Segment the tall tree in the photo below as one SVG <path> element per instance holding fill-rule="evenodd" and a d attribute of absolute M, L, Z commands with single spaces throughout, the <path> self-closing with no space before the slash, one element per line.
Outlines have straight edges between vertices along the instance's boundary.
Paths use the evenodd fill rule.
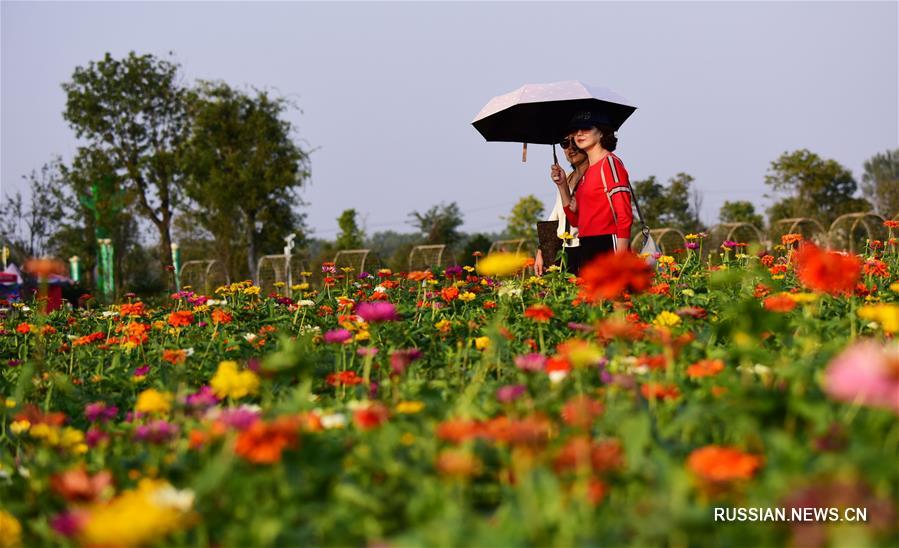
<path fill-rule="evenodd" d="M 797 217 L 813 217 L 827 226 L 842 214 L 869 210 L 872 205 L 865 200 L 854 196 L 859 188 L 850 171 L 832 159 L 825 159 L 807 150 L 803 149 L 792 152 L 786 152 L 771 163 L 765 182 L 775 193 L 779 193 L 783 197 L 768 209 L 771 224 L 782 218 Z"/>
<path fill-rule="evenodd" d="M 20 261 L 33 256 L 43 256 L 51 252 L 54 236 L 65 215 L 65 196 L 63 191 L 60 159 L 56 159 L 44 165 L 39 171 L 35 170 L 23 178 L 28 182 L 29 198 L 25 200 L 20 192 L 8 197 L 0 210 L 0 238 L 9 243 L 15 260 Z"/>
<path fill-rule="evenodd" d="M 295 213 L 291 206 L 302 203 L 296 193 L 309 175 L 308 155 L 292 140 L 293 125 L 282 117 L 289 105 L 285 99 L 271 97 L 265 92 L 258 91 L 252 96 L 220 82 L 202 82 L 190 100 L 192 131 L 184 156 L 189 178 L 185 188 L 193 206 L 191 210 L 221 246 L 230 246 L 232 254 L 236 245 L 245 247 L 248 272 L 254 277 L 260 242 L 281 238 L 302 228 L 302 216 Z"/>
<path fill-rule="evenodd" d="M 657 182 L 655 176 L 651 176 L 645 180 L 635 181 L 632 185 L 646 222 L 651 228 L 672 227 L 691 232 L 696 232 L 702 230 L 703 226 L 699 218 L 699 208 L 701 204 L 701 197 L 698 192 L 693 186 L 694 178 L 688 174 L 681 172 L 668 180 L 667 186 Z"/>
<path fill-rule="evenodd" d="M 764 221 L 761 215 L 756 212 L 753 203 L 749 201 L 725 201 L 719 211 L 719 221 L 722 223 L 747 223 L 755 226 L 760 229 L 764 229 Z"/>
<path fill-rule="evenodd" d="M 449 247 L 452 247 L 461 240 L 462 236 L 458 229 L 463 223 L 462 213 L 457 203 L 453 202 L 447 205 L 443 203 L 432 207 L 424 213 L 413 212 L 409 215 L 413 219 L 409 222 L 420 231 L 428 244 L 445 244 Z"/>
<path fill-rule="evenodd" d="M 509 216 L 500 218 L 507 221 L 506 234 L 511 238 L 517 239 L 521 238 L 531 241 L 536 241 L 537 237 L 536 222 L 543 220 L 544 210 L 544 205 L 535 195 L 529 195 L 519 199 L 510 212 Z"/>
<path fill-rule="evenodd" d="M 159 254 L 161 263 L 171 265 L 171 224 L 183 179 L 180 157 L 189 129 L 186 105 L 187 90 L 179 84 L 178 65 L 149 55 L 139 55 L 131 52 L 123 59 L 114 59 L 108 52 L 100 62 L 90 62 L 87 67 L 76 67 L 70 82 L 62 85 L 67 97 L 64 117 L 79 137 L 87 140 L 90 148 L 107 156 L 115 171 L 135 195 L 138 210 L 156 227 L 160 235 Z"/>
<path fill-rule="evenodd" d="M 351 249 L 357 249 L 362 247 L 364 238 L 364 234 L 359 227 L 356 219 L 357 213 L 355 209 L 348 209 L 343 211 L 337 220 L 340 231 L 336 240 L 336 247 L 338 250 Z"/>
<path fill-rule="evenodd" d="M 899 213 L 899 148 L 876 154 L 864 163 L 864 172 L 862 176 L 862 188 L 863 194 L 874 207 L 875 211 L 889 220 Z"/>

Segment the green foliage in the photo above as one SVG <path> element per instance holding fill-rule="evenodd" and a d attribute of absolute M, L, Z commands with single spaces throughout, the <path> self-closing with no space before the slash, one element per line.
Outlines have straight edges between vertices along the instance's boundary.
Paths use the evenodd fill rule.
<path fill-rule="evenodd" d="M 462 213 L 457 203 L 453 202 L 447 205 L 443 203 L 432 207 L 424 213 L 415 212 L 409 213 L 412 218 L 411 224 L 417 228 L 423 236 L 426 244 L 444 244 L 451 248 L 462 239 L 462 234 L 457 230 L 463 223 Z"/>
<path fill-rule="evenodd" d="M 358 249 L 363 246 L 364 234 L 358 226 L 356 219 L 357 213 L 355 209 L 348 209 L 343 211 L 337 220 L 340 231 L 337 237 L 336 244 L 336 248 L 340 250 L 347 249 Z"/>
<path fill-rule="evenodd" d="M 245 249 L 246 269 L 231 274 L 247 273 L 254 275 L 260 244 L 265 243 L 264 251 L 280 252 L 280 239 L 303 228 L 302 217 L 293 211 L 293 205 L 300 201 L 295 192 L 308 177 L 308 155 L 291 138 L 292 125 L 281 117 L 289 105 L 283 98 L 271 98 L 266 92 L 257 92 L 254 97 L 224 84 L 204 82 L 190 97 L 191 137 L 185 149 L 183 163 L 189 176 L 184 185 L 190 201 L 184 208 L 214 238 L 220 261 L 234 269 L 234 257 Z"/>
<path fill-rule="evenodd" d="M 681 172 L 668 180 L 667 186 L 657 182 L 654 175 L 644 180 L 632 182 L 632 185 L 646 223 L 652 228 L 672 227 L 687 232 L 701 232 L 704 228 L 699 218 L 701 199 L 699 193 L 693 187 L 694 178 L 688 174 Z"/>
<path fill-rule="evenodd" d="M 841 214 L 870 210 L 871 206 L 866 200 L 854 197 L 858 189 L 857 184 L 850 171 L 832 159 L 825 159 L 805 149 L 792 152 L 786 152 L 771 164 L 764 182 L 775 192 L 785 196 L 768 209 L 769 222 L 773 223 L 780 219 L 796 217 L 814 217 L 828 227 Z"/>
<path fill-rule="evenodd" d="M 890 220 L 899 213 L 899 148 L 876 154 L 864 163 L 864 170 L 861 188 L 866 199 L 873 204 L 875 212 Z"/>
<path fill-rule="evenodd" d="M 171 222 L 180 197 L 180 186 L 183 176 L 180 158 L 188 133 L 187 90 L 179 84 L 178 65 L 149 55 L 139 55 L 131 52 L 123 59 L 115 59 L 107 52 L 102 60 L 75 69 L 70 81 L 61 85 L 66 94 L 66 107 L 63 115 L 78 137 L 87 141 L 92 154 L 103 154 L 113 170 L 136 196 L 136 208 L 158 229 L 160 236 L 160 258 L 164 264 L 170 264 Z"/>
<path fill-rule="evenodd" d="M 751 224 L 760 229 L 764 229 L 764 221 L 761 215 L 756 213 L 753 203 L 749 201 L 725 201 L 719 212 L 719 221 L 722 223 L 746 223 Z"/>
<path fill-rule="evenodd" d="M 475 266 L 475 257 L 472 255 L 476 252 L 480 252 L 486 254 L 492 243 L 491 238 L 487 235 L 481 233 L 477 233 L 470 236 L 466 242 L 459 261 L 461 265 Z"/>
<path fill-rule="evenodd" d="M 513 207 L 508 217 L 502 217 L 502 219 L 507 221 L 506 233 L 510 239 L 515 239 L 523 238 L 529 241 L 536 241 L 537 237 L 536 222 L 543 220 L 544 214 L 544 204 L 535 195 L 528 195 L 521 198 Z"/>

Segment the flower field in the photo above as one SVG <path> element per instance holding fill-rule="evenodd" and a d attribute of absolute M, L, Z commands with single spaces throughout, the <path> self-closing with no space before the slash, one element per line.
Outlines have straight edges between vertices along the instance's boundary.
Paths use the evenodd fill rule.
<path fill-rule="evenodd" d="M 248 282 L 232 284 L 204 297 L 186 290 L 156 304 L 135 301 L 42 314 L 34 303 L 9 305 L 0 321 L 0 546 L 69 545 L 560 545 L 898 545 L 899 541 L 899 345 L 899 263 L 895 242 L 870 242 L 861 256 L 827 252 L 790 235 L 770 253 L 729 241 L 713 261 L 701 260 L 702 236 L 673 256 L 661 256 L 655 269 L 634 254 L 603 256 L 572 280 L 557 270 L 532 278 L 522 257 L 500 254 L 482 258 L 477 269 L 452 267 L 436 272 L 351 272 L 325 265 L 323 286 L 298 285 L 270 297 Z M 824 508 L 865 509 L 865 521 L 715 521 L 715 508 L 782 509 Z"/>

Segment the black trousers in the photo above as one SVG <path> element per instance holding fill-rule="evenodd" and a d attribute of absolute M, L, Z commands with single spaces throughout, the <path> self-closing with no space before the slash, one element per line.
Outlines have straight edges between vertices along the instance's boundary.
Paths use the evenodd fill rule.
<path fill-rule="evenodd" d="M 615 235 L 600 235 L 596 236 L 580 236 L 579 239 L 580 244 L 576 253 L 577 259 L 573 269 L 569 268 L 570 273 L 577 275 L 582 267 L 590 262 L 598 256 L 605 253 L 614 252 L 616 243 L 615 240 Z M 573 248 L 566 248 L 566 250 Z"/>

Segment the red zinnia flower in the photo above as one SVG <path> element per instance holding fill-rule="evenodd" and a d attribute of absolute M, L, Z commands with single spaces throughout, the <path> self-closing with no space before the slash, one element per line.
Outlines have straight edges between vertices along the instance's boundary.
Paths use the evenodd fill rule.
<path fill-rule="evenodd" d="M 297 419 L 293 417 L 280 417 L 269 423 L 258 420 L 239 434 L 235 447 L 235 453 L 249 461 L 258 464 L 270 464 L 280 461 L 283 449 L 295 447 L 299 436 L 299 424 Z"/>
<path fill-rule="evenodd" d="M 763 302 L 764 308 L 770 311 L 784 313 L 792 311 L 797 305 L 795 300 L 784 294 L 780 294 L 765 298 Z"/>
<path fill-rule="evenodd" d="M 613 299 L 621 296 L 625 293 L 638 293 L 646 290 L 652 285 L 653 269 L 647 262 L 632 252 L 602 254 L 582 268 L 580 272 L 581 298 L 592 301 Z"/>
<path fill-rule="evenodd" d="M 694 379 L 706 377 L 714 376 L 724 370 L 725 366 L 723 361 L 719 359 L 705 359 L 688 366 L 686 372 L 689 377 Z"/>
<path fill-rule="evenodd" d="M 546 323 L 554 316 L 552 309 L 548 306 L 544 304 L 536 304 L 525 310 L 524 315 L 526 318 L 530 318 L 537 322 Z"/>
<path fill-rule="evenodd" d="M 173 327 L 179 327 L 191 325 L 193 323 L 194 317 L 193 313 L 189 311 L 177 311 L 171 313 L 168 317 L 168 323 Z"/>
<path fill-rule="evenodd" d="M 694 450 L 687 459 L 687 467 L 695 474 L 704 480 L 712 482 L 726 482 L 751 479 L 762 464 L 762 457 L 743 452 L 735 448 L 710 445 Z"/>
<path fill-rule="evenodd" d="M 796 256 L 798 277 L 806 287 L 833 295 L 852 293 L 861 272 L 861 262 L 857 256 L 822 250 L 810 243 L 805 243 L 800 249 Z"/>

